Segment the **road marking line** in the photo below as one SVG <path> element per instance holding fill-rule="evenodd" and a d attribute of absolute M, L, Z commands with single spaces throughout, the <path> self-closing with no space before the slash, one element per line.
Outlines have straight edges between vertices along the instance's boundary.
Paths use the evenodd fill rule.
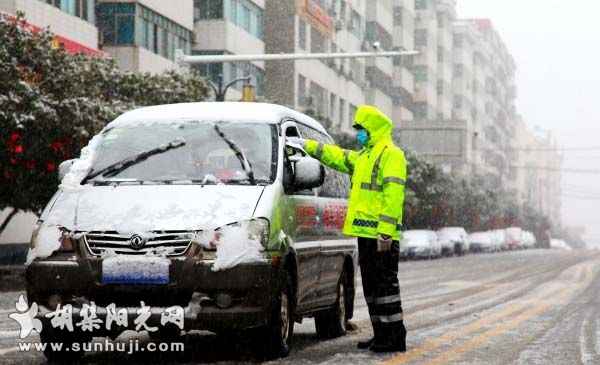
<path fill-rule="evenodd" d="M 500 311 L 459 328 L 436 339 L 427 341 L 420 347 L 414 349 L 402 354 L 399 354 L 383 362 L 382 365 L 389 365 L 404 364 L 421 357 L 426 354 L 452 341 L 478 331 L 484 326 L 506 318 L 517 312 L 525 309 L 535 303 L 539 303 L 543 299 L 551 297 L 558 292 L 570 291 L 574 292 L 590 280 L 582 280 L 571 284 L 568 288 L 550 288 L 545 290 L 531 298 L 524 300 L 516 299 L 517 303 L 513 304 L 507 304 L 507 307 Z M 582 271 L 585 273 L 583 278 L 590 279 L 588 275 L 593 277 L 593 270 L 591 270 L 589 261 L 587 265 L 580 264 L 572 267 L 564 271 L 575 270 L 577 274 Z M 550 306 L 556 300 L 543 300 L 544 305 Z M 532 310 L 527 310 L 525 313 Z"/>
<path fill-rule="evenodd" d="M 464 354 L 481 346 L 493 338 L 503 334 L 512 329 L 516 328 L 522 323 L 549 310 L 551 307 L 569 296 L 570 288 L 563 288 L 559 294 L 559 299 L 554 304 L 546 302 L 538 306 L 525 311 L 513 318 L 491 329 L 486 331 L 464 343 L 460 346 L 451 348 L 449 351 L 445 352 L 432 360 L 427 362 L 428 365 L 437 365 L 446 364 L 456 360 Z"/>

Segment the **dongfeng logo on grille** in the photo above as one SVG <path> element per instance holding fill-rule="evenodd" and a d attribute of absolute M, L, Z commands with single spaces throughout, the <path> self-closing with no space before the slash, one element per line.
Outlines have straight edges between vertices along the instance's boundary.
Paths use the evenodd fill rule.
<path fill-rule="evenodd" d="M 130 240 L 129 241 L 130 247 L 136 250 L 140 250 L 141 249 L 145 246 L 146 242 L 146 240 L 142 237 L 141 236 L 136 234 L 136 235 L 131 236 Z"/>

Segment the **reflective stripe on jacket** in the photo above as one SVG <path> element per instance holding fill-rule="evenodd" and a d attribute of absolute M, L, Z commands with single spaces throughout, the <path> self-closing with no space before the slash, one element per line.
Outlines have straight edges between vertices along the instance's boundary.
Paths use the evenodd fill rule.
<path fill-rule="evenodd" d="M 323 144 L 313 140 L 306 140 L 304 147 L 307 153 L 319 160 L 325 165 L 342 172 L 351 174 L 352 187 L 343 231 L 345 235 L 370 238 L 377 238 L 378 234 L 384 234 L 392 236 L 394 240 L 399 240 L 401 236 L 401 227 L 403 215 L 404 191 L 407 173 L 405 156 L 402 150 L 394 145 L 392 138 L 393 123 L 388 117 L 376 108 L 371 106 L 361 106 L 357 111 L 355 123 L 366 129 L 370 136 L 368 144 L 361 151 L 346 150 L 334 145 Z"/>

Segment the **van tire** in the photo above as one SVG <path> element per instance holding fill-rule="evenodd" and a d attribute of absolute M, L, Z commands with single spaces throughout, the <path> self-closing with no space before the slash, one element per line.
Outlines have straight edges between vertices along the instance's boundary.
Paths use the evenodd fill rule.
<path fill-rule="evenodd" d="M 268 325 L 263 327 L 258 330 L 259 334 L 256 338 L 261 357 L 265 360 L 273 360 L 279 358 L 288 357 L 290 350 L 292 341 L 294 325 L 295 324 L 293 311 L 292 280 L 288 273 L 286 280 L 286 284 L 279 294 L 272 302 L 270 318 Z"/>
<path fill-rule="evenodd" d="M 83 345 L 91 341 L 92 340 L 76 330 L 72 332 L 55 328 L 54 329 L 49 320 L 42 320 L 42 330 L 40 334 L 40 342 L 46 345 L 43 352 L 49 363 L 69 363 L 76 362 L 84 356 Z M 62 351 L 56 351 L 49 345 L 52 343 L 62 343 Z M 79 344 L 79 351 L 70 351 L 72 346 L 77 343 Z M 68 348 L 70 350 L 64 350 Z"/>
<path fill-rule="evenodd" d="M 329 339 L 343 336 L 347 333 L 348 302 L 349 298 L 348 293 L 348 276 L 344 271 L 339 281 L 337 287 L 337 298 L 335 304 L 330 309 L 316 313 L 315 316 L 315 324 L 317 336 L 322 339 Z"/>

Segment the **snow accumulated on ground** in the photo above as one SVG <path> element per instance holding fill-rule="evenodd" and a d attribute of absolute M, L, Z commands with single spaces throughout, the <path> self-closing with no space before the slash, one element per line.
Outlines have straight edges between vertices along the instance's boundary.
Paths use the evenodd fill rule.
<path fill-rule="evenodd" d="M 249 237 L 248 226 L 247 222 L 237 226 L 227 226 L 219 230 L 220 238 L 217 246 L 216 259 L 211 270 L 216 271 L 229 269 L 243 263 L 259 262 L 264 259 L 262 254 L 263 248 L 259 241 Z"/>

